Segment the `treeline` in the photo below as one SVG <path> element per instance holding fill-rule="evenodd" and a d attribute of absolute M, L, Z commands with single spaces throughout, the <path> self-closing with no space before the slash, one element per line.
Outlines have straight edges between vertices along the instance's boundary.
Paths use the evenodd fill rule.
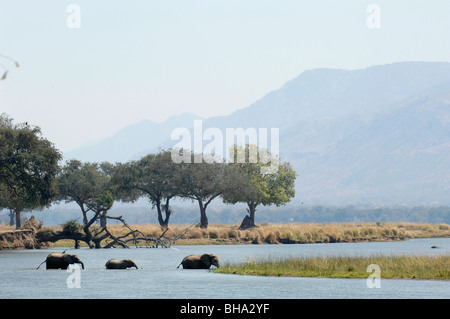
<path fill-rule="evenodd" d="M 279 158 L 270 154 L 267 150 L 260 150 L 254 145 L 238 146 L 234 145 L 230 150 L 231 160 L 217 159 L 212 155 L 192 153 L 188 150 L 162 150 L 155 154 L 149 154 L 138 160 L 125 163 L 90 163 L 72 159 L 60 165 L 61 154 L 50 141 L 42 137 L 40 129 L 27 123 L 15 124 L 9 116 L 1 114 L 0 122 L 0 207 L 9 209 L 16 215 L 16 226 L 20 228 L 20 215 L 22 211 L 49 207 L 52 203 L 63 202 L 77 204 L 81 212 L 83 236 L 77 239 L 85 241 L 91 247 L 97 247 L 102 240 L 112 236 L 107 227 L 107 220 L 117 220 L 127 225 L 122 216 L 111 216 L 109 212 L 116 201 L 125 202 L 134 202 L 140 198 L 146 198 L 151 206 L 156 209 L 158 222 L 164 230 L 168 228 L 172 211 L 170 201 L 174 198 L 190 200 L 198 204 L 200 216 L 199 227 L 208 228 L 207 208 L 214 199 L 220 198 L 227 204 L 246 203 L 248 213 L 241 226 L 245 228 L 255 226 L 255 214 L 257 206 L 284 205 L 294 197 L 296 173 L 288 162 L 280 162 Z M 100 223 L 101 231 L 92 228 L 95 223 Z"/>
<path fill-rule="evenodd" d="M 429 207 L 419 206 L 411 207 L 399 206 L 373 207 L 359 207 L 350 205 L 345 207 L 335 207 L 315 206 L 307 208 L 301 207 L 297 209 L 288 209 L 282 213 L 285 218 L 293 222 L 313 223 L 338 222 L 404 222 L 425 223 L 438 224 L 443 223 L 450 224 L 450 206 L 444 206 Z M 261 210 L 260 215 L 265 214 Z"/>
<path fill-rule="evenodd" d="M 324 206 L 317 206 L 305 207 L 305 205 L 289 205 L 280 209 L 275 207 L 262 207 L 258 210 L 257 223 L 330 223 L 379 222 L 383 223 L 394 222 L 407 222 L 433 224 L 450 224 L 450 206 L 440 206 L 432 207 L 424 206 L 406 207 L 402 206 L 370 207 L 364 207 L 348 206 L 344 207 Z M 211 206 L 208 212 L 209 221 L 213 224 L 224 224 L 237 225 L 247 213 L 244 205 L 222 205 L 218 202 L 217 205 Z M 116 215 L 120 215 L 131 224 L 141 224 L 158 223 L 157 216 L 154 209 L 151 213 L 148 206 L 134 205 L 121 206 L 116 205 L 111 211 Z M 79 212 L 76 208 L 60 207 L 56 206 L 44 211 L 36 211 L 32 213 L 36 218 L 45 220 L 47 225 L 57 225 L 71 219 L 79 219 Z M 184 205 L 174 204 L 172 208 L 171 223 L 190 225 L 198 222 L 198 209 L 193 205 Z M 7 222 L 6 214 L 2 221 Z"/>
<path fill-rule="evenodd" d="M 291 222 L 308 223 L 327 223 L 334 222 L 338 223 L 355 222 L 378 222 L 382 223 L 389 222 L 404 222 L 427 223 L 438 224 L 443 223 L 450 224 L 450 206 L 425 207 L 421 206 L 411 207 L 397 206 L 375 207 L 359 207 L 350 205 L 345 207 L 323 206 L 318 206 L 306 207 L 300 206 L 283 209 L 280 215 L 280 219 L 287 223 Z M 257 219 L 269 222 L 273 222 L 270 217 L 271 215 L 271 208 L 269 207 L 260 211 Z"/>

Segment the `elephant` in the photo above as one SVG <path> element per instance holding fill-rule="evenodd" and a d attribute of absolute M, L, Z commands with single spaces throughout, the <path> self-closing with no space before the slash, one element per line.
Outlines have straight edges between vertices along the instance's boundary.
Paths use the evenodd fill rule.
<path fill-rule="evenodd" d="M 83 270 L 84 268 L 84 264 L 77 255 L 73 254 L 68 254 L 64 252 L 62 253 L 52 253 L 47 256 L 46 260 L 40 264 L 37 268 L 38 269 L 45 262 L 46 264 L 46 269 L 67 269 L 70 263 L 71 264 L 77 264 L 75 263 L 81 264 Z"/>
<path fill-rule="evenodd" d="M 107 269 L 125 269 L 130 267 L 134 267 L 138 270 L 138 266 L 134 263 L 134 261 L 130 259 L 120 260 L 115 259 L 111 259 L 107 261 L 105 265 Z"/>
<path fill-rule="evenodd" d="M 190 255 L 185 257 L 177 268 L 178 268 L 182 265 L 183 265 L 183 269 L 208 269 L 213 265 L 219 268 L 219 259 L 216 255 L 210 254 L 205 254 L 201 255 Z"/>

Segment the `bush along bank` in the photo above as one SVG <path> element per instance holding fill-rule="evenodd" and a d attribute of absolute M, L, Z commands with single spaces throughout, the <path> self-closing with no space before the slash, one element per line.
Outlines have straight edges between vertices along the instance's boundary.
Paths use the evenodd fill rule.
<path fill-rule="evenodd" d="M 257 227 L 244 230 L 240 230 L 237 225 L 211 225 L 206 229 L 193 228 L 178 240 L 176 244 L 202 243 L 209 244 L 295 244 L 318 243 L 358 242 L 381 241 L 390 241 L 405 240 L 413 238 L 444 237 L 450 237 L 450 226 L 445 224 L 434 225 L 426 224 L 402 223 L 340 223 L 338 224 L 262 224 Z M 176 232 L 176 229 L 171 230 Z"/>

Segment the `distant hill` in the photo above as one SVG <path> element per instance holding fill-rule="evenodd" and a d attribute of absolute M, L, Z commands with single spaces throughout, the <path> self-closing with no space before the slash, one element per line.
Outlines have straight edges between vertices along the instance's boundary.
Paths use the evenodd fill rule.
<path fill-rule="evenodd" d="M 316 122 L 325 119 L 341 119 L 348 116 L 358 117 L 368 120 L 376 113 L 393 108 L 400 102 L 421 92 L 450 81 L 450 63 L 432 62 L 402 62 L 356 70 L 322 69 L 308 70 L 284 84 L 281 88 L 270 92 L 254 103 L 227 116 L 215 117 L 204 122 L 213 127 L 251 127 L 278 127 L 282 129 L 297 125 L 303 121 L 311 121 Z"/>
<path fill-rule="evenodd" d="M 286 158 L 291 161 L 301 175 L 298 188 L 303 201 L 321 202 L 321 198 L 336 204 L 346 204 L 357 203 L 423 205 L 450 204 L 450 83 L 437 88 L 433 88 L 409 98 L 375 115 L 369 119 L 354 119 L 350 117 L 339 120 L 325 120 L 315 127 L 324 132 L 309 134 L 299 132 L 297 127 L 291 128 L 292 134 L 288 134 L 283 140 L 281 148 Z M 302 150 L 301 145 L 306 145 Z"/>
<path fill-rule="evenodd" d="M 293 203 L 314 205 L 341 205 L 360 204 L 383 205 L 450 205 L 450 63 L 432 62 L 402 62 L 354 70 L 319 69 L 306 71 L 252 104 L 227 116 L 213 117 L 203 121 L 203 131 L 210 127 L 219 128 L 225 134 L 225 128 L 280 128 L 280 154 L 283 160 L 290 161 L 298 173 L 296 198 Z M 173 125 L 159 124 L 144 121 L 134 126 L 126 128 L 95 146 L 74 151 L 66 154 L 77 158 L 95 160 L 124 161 L 160 145 L 171 147 L 170 135 Z M 193 125 L 194 116 L 183 118 L 185 128 Z"/>
<path fill-rule="evenodd" d="M 106 139 L 94 144 L 73 150 L 64 154 L 64 159 L 78 159 L 84 161 L 99 162 L 103 161 L 120 162 L 136 159 L 146 154 L 158 151 L 158 146 L 168 139 L 175 128 L 180 127 L 184 127 L 191 128 L 195 119 L 201 119 L 201 117 L 188 113 L 184 113 L 170 117 L 169 119 L 162 123 L 157 123 L 146 119 L 136 124 L 125 127 L 112 136 Z"/>
<path fill-rule="evenodd" d="M 306 71 L 277 90 L 271 92 L 245 109 L 241 109 L 226 117 L 216 117 L 204 121 L 203 127 L 218 127 L 223 130 L 227 127 L 274 127 L 280 129 L 280 153 L 283 160 L 290 161 L 299 174 L 297 181 L 296 202 L 314 205 L 321 204 L 344 205 L 354 204 L 391 205 L 415 205 L 450 204 L 450 63 L 414 62 L 403 62 L 351 71 L 328 69 Z"/>

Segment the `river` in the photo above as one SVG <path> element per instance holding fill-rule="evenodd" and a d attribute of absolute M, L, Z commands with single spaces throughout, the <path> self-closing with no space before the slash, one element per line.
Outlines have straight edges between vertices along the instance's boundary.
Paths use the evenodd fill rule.
<path fill-rule="evenodd" d="M 83 248 L 78 250 L 67 248 L 67 252 L 77 254 L 85 264 L 85 269 L 77 273 L 63 270 L 45 270 L 45 263 L 36 271 L 37 266 L 52 252 L 62 252 L 65 248 L 55 248 L 43 250 L 8 250 L 0 251 L 0 298 L 63 298 L 67 299 L 86 298 L 145 298 L 156 299 L 160 298 L 179 299 L 251 299 L 348 298 L 400 298 L 404 299 L 415 298 L 450 298 L 450 282 L 433 280 L 403 280 L 383 279 L 381 270 L 380 288 L 368 288 L 366 279 L 291 278 L 285 277 L 261 277 L 217 274 L 207 270 L 185 270 L 177 267 L 185 255 L 211 253 L 218 255 L 222 263 L 240 263 L 249 260 L 283 257 L 396 255 L 450 255 L 450 238 L 434 238 L 392 242 L 268 245 L 181 245 L 166 249 L 137 248 L 125 249 L 118 248 L 94 250 Z M 106 270 L 104 264 L 110 258 L 121 259 L 132 258 L 140 269 L 114 270 Z M 440 245 L 440 249 L 431 249 L 431 245 Z M 75 285 L 80 288 L 68 288 Z"/>

